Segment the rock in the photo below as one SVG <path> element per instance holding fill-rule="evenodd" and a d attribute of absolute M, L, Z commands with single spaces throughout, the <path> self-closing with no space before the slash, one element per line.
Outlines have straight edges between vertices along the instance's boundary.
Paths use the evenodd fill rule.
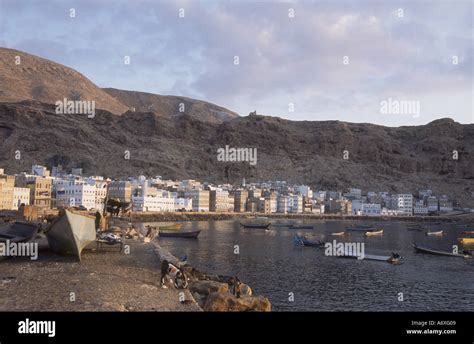
<path fill-rule="evenodd" d="M 241 283 L 239 288 L 240 294 L 241 297 L 250 296 L 254 295 L 253 294 L 252 289 L 247 284 Z"/>
<path fill-rule="evenodd" d="M 198 281 L 194 283 L 193 283 L 190 288 L 193 293 L 197 293 L 203 295 L 208 295 L 212 293 L 226 293 L 229 291 L 229 287 L 227 284 L 214 281 Z"/>
<path fill-rule="evenodd" d="M 255 297 L 248 297 L 238 298 L 228 293 L 225 294 L 221 293 L 211 293 L 207 298 L 203 307 L 204 311 L 219 312 L 233 311 L 238 312 L 252 311 L 267 312 L 271 312 L 271 305 L 270 301 L 266 298 L 261 296 Z"/>

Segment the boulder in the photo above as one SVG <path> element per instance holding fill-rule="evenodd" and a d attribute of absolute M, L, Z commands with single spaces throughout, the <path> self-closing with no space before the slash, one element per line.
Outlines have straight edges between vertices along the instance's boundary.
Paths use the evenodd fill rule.
<path fill-rule="evenodd" d="M 241 283 L 239 287 L 240 295 L 242 297 L 248 296 L 252 296 L 253 294 L 252 289 L 247 284 Z"/>
<path fill-rule="evenodd" d="M 229 311 L 240 312 L 250 311 L 271 312 L 271 305 L 270 301 L 266 298 L 261 296 L 255 297 L 244 297 L 238 298 L 231 294 L 227 293 L 226 294 L 220 293 L 210 293 L 205 302 L 203 307 L 204 311 L 219 312 L 225 312 Z"/>
<path fill-rule="evenodd" d="M 206 281 L 198 281 L 193 283 L 190 288 L 193 293 L 197 293 L 201 295 L 208 295 L 212 293 L 226 293 L 229 291 L 229 287 L 227 284 L 214 281 L 210 281 L 204 280 Z"/>

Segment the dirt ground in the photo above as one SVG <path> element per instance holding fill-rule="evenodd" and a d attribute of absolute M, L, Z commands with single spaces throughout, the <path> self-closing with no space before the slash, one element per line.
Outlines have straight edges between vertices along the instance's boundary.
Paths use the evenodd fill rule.
<path fill-rule="evenodd" d="M 160 265 L 159 260 L 153 249 L 153 244 L 146 244 L 129 240 L 124 243 L 130 245 L 130 254 L 119 253 L 118 249 L 109 247 L 97 251 L 94 242 L 83 251 L 81 263 L 71 258 L 57 255 L 46 249 L 40 249 L 38 260 L 32 261 L 28 258 L 12 258 L 0 262 L 0 311 L 202 311 L 196 303 L 180 303 L 179 292 L 174 289 L 163 289 L 159 287 Z"/>

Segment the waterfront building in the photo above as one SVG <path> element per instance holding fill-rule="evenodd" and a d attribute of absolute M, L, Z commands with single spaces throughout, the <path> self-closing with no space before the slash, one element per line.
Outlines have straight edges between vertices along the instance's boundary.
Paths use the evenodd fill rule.
<path fill-rule="evenodd" d="M 428 215 L 428 207 L 425 205 L 423 200 L 421 199 L 422 200 L 417 200 L 415 203 L 413 210 L 414 215 L 419 215 L 423 216 L 424 215 Z"/>
<path fill-rule="evenodd" d="M 106 197 L 107 199 L 107 183 L 106 181 L 96 180 L 93 185 L 95 185 L 95 204 L 94 209 L 100 211 L 104 210 L 105 201 Z"/>
<path fill-rule="evenodd" d="M 193 210 L 192 205 L 192 199 L 189 198 L 179 197 L 176 196 L 174 199 L 174 204 L 175 211 L 191 211 Z"/>
<path fill-rule="evenodd" d="M 449 212 L 453 211 L 453 202 L 449 200 L 449 198 L 445 195 L 444 195 L 439 198 L 439 211 L 442 212 Z"/>
<path fill-rule="evenodd" d="M 1 169 L 0 172 L 0 210 L 11 210 L 14 199 L 15 176 L 5 175 L 3 169 Z"/>
<path fill-rule="evenodd" d="M 50 177 L 42 177 L 37 175 L 33 175 L 22 173 L 15 177 L 15 186 L 25 188 L 25 187 L 30 189 L 30 204 L 36 206 L 41 210 L 50 209 L 52 202 L 52 185 L 53 179 Z"/>
<path fill-rule="evenodd" d="M 27 188 L 14 187 L 13 190 L 13 200 L 12 205 L 10 209 L 14 210 L 18 210 L 22 204 L 26 206 L 31 204 L 30 203 L 30 190 L 31 189 Z M 0 192 L 1 194 L 1 189 Z"/>
<path fill-rule="evenodd" d="M 391 205 L 393 210 L 396 210 L 398 215 L 407 216 L 412 216 L 413 214 L 413 195 L 411 194 L 394 194 L 396 195 L 392 195 L 392 200 Z"/>
<path fill-rule="evenodd" d="M 426 204 L 430 213 L 437 212 L 439 211 L 439 205 L 438 198 L 435 196 L 428 196 L 426 200 Z"/>
<path fill-rule="evenodd" d="M 363 204 L 362 200 L 352 200 L 351 204 L 352 206 L 352 211 L 351 213 L 355 215 L 362 215 L 363 205 Z"/>
<path fill-rule="evenodd" d="M 345 193 L 344 196 L 345 197 L 350 200 L 359 199 L 361 199 L 362 195 L 361 189 L 354 188 L 350 188 L 349 191 L 350 192 Z"/>
<path fill-rule="evenodd" d="M 83 207 L 88 210 L 96 208 L 96 188 L 95 184 L 92 185 L 82 180 L 78 179 L 64 179 L 55 181 L 56 199 L 56 207 Z"/>
<path fill-rule="evenodd" d="M 288 199 L 288 212 L 293 213 L 303 213 L 303 196 L 299 195 L 290 195 Z"/>
<path fill-rule="evenodd" d="M 215 189 L 217 190 L 211 190 L 210 193 L 210 198 L 209 211 L 214 212 L 227 212 L 228 210 L 228 205 L 229 193 L 220 189 Z"/>
<path fill-rule="evenodd" d="M 313 198 L 313 191 L 310 186 L 304 185 L 300 185 L 296 187 L 296 192 L 305 197 L 309 198 Z"/>
<path fill-rule="evenodd" d="M 381 214 L 381 206 L 380 204 L 372 203 L 363 203 L 362 205 L 362 209 L 361 211 L 362 215 L 369 216 L 380 216 Z"/>
<path fill-rule="evenodd" d="M 248 195 L 248 191 L 243 189 L 239 189 L 234 192 L 234 211 L 237 212 L 245 212 L 246 210 L 246 206 Z"/>
<path fill-rule="evenodd" d="M 131 202 L 132 198 L 132 186 L 130 182 L 128 181 L 113 181 L 109 184 L 108 191 L 108 197 L 111 199 L 117 199 L 121 201 L 122 202 Z"/>
<path fill-rule="evenodd" d="M 289 196 L 287 195 L 279 195 L 277 199 L 277 212 L 279 213 L 283 213 L 285 214 L 289 212 Z"/>
<path fill-rule="evenodd" d="M 209 210 L 210 198 L 210 194 L 209 190 L 206 190 L 195 189 L 191 190 L 185 191 L 185 198 L 191 198 L 192 200 L 192 207 L 193 211 L 200 212 L 208 212 Z"/>

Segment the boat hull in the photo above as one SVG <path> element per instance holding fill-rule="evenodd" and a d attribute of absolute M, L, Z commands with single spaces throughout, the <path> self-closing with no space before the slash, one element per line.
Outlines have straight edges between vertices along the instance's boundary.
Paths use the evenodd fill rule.
<path fill-rule="evenodd" d="M 82 251 L 85 247 L 96 239 L 95 219 L 91 217 L 86 216 L 73 213 L 67 210 L 65 210 L 53 224 L 46 233 L 46 235 L 50 249 L 54 252 L 59 254 L 73 256 L 80 260 Z"/>
<path fill-rule="evenodd" d="M 270 223 L 264 224 L 245 224 L 241 223 L 240 225 L 245 228 L 263 229 L 267 229 L 270 225 Z"/>
<path fill-rule="evenodd" d="M 461 244 L 466 245 L 474 245 L 474 238 L 460 238 L 458 239 Z"/>
<path fill-rule="evenodd" d="M 160 237 L 179 238 L 196 239 L 198 239 L 197 238 L 201 231 L 185 232 L 166 232 L 160 231 L 159 234 Z"/>
<path fill-rule="evenodd" d="M 412 245 L 417 252 L 435 255 L 439 255 L 446 256 L 464 258 L 471 258 L 467 255 L 462 254 L 436 250 L 427 247 L 423 247 L 413 243 Z"/>

